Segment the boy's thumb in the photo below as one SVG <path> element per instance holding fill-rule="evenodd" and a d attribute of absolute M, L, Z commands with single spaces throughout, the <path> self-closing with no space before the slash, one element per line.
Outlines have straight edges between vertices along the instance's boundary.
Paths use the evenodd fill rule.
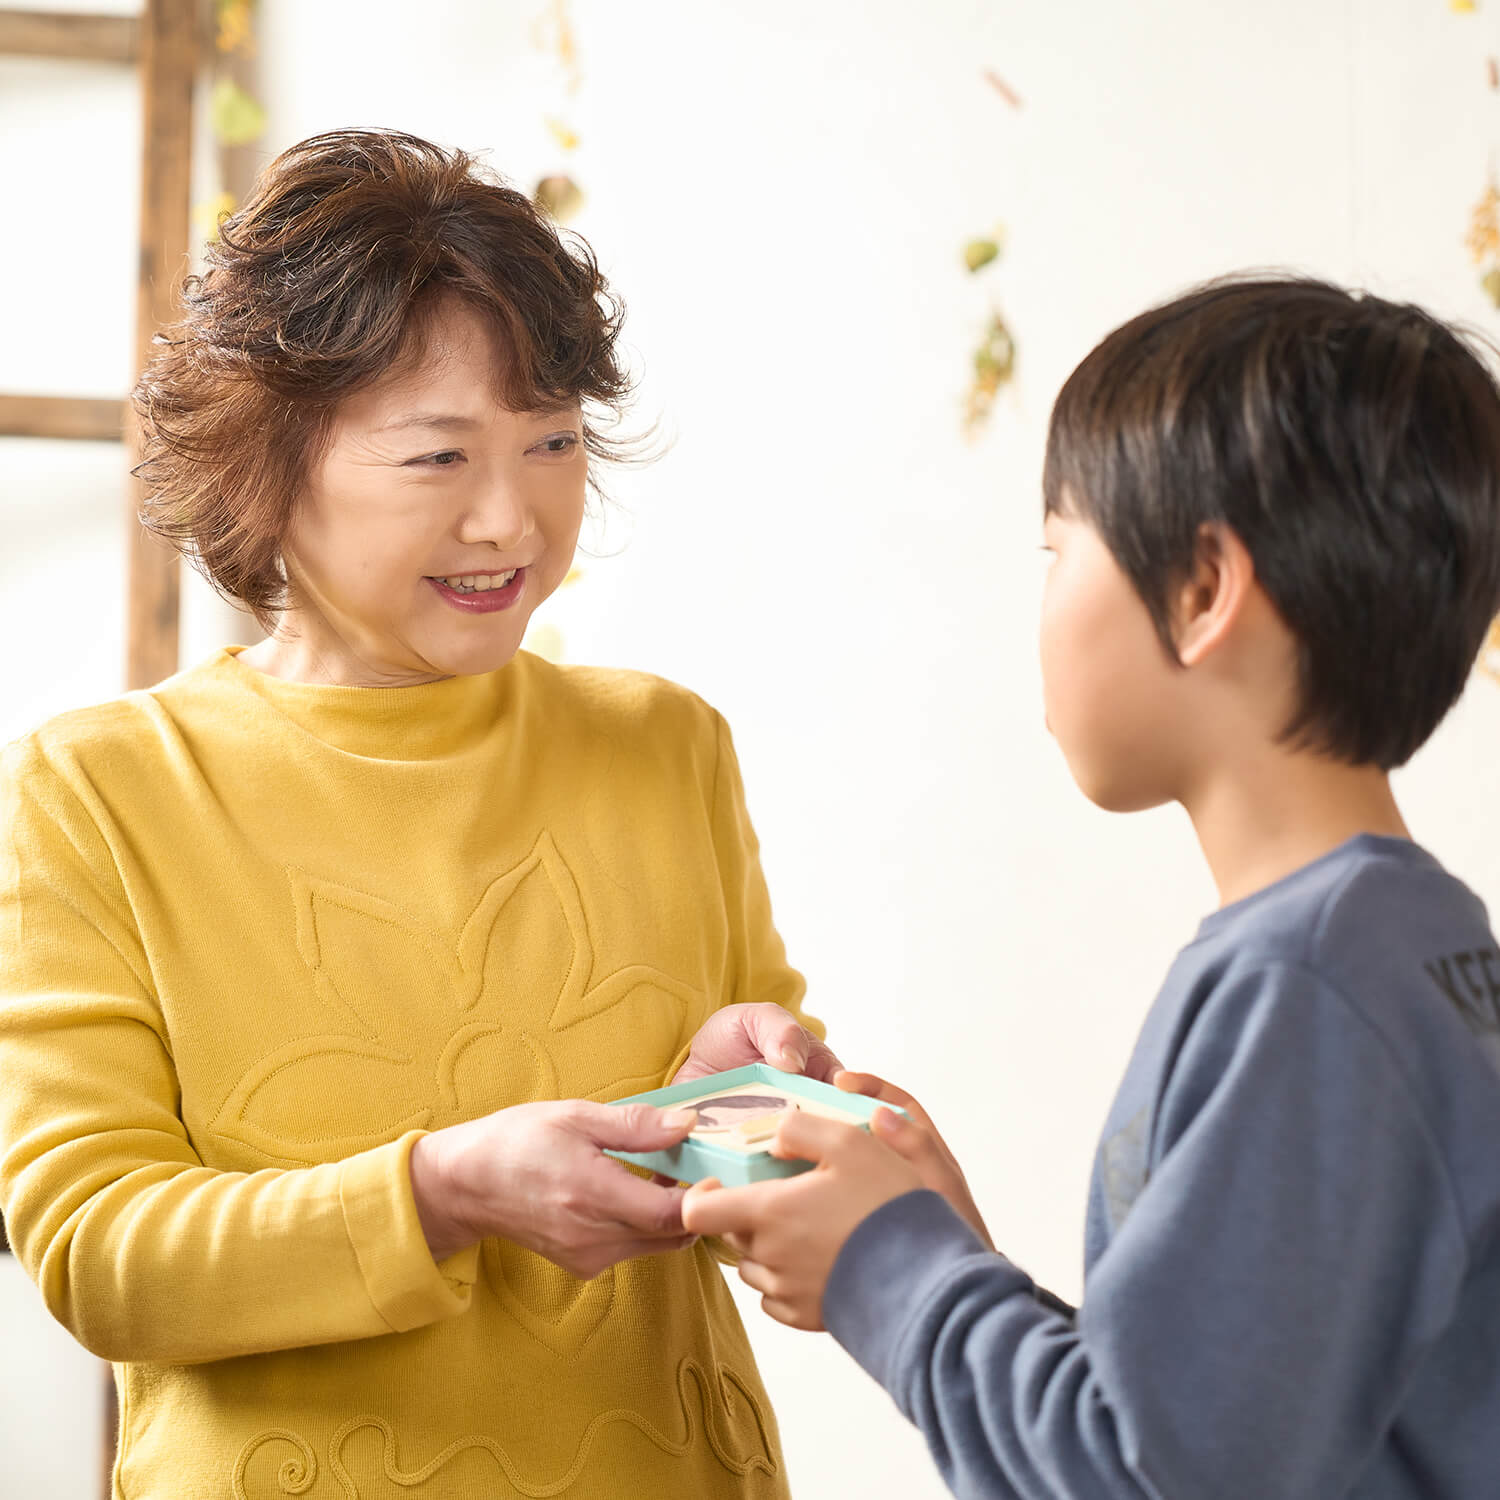
<path fill-rule="evenodd" d="M 595 1143 L 601 1147 L 632 1151 L 658 1150 L 679 1144 L 697 1122 L 697 1111 L 692 1109 L 661 1109 L 639 1103 L 616 1107 L 603 1105 L 592 1122 Z"/>
<path fill-rule="evenodd" d="M 882 1107 L 874 1112 L 870 1121 L 870 1128 L 875 1135 L 907 1159 L 913 1159 L 920 1153 L 924 1143 L 920 1132 L 916 1131 L 907 1115 L 892 1109 Z"/>

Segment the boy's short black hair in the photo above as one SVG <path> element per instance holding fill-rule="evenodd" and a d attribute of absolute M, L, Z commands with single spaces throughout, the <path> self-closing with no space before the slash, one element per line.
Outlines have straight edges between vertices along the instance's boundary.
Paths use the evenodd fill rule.
<path fill-rule="evenodd" d="M 1500 604 L 1500 391 L 1472 344 L 1426 311 L 1301 277 L 1218 280 L 1149 311 L 1113 331 L 1070 375 L 1051 414 L 1043 499 L 1047 512 L 1073 511 L 1096 528 L 1147 606 L 1163 641 L 1175 659 L 1168 600 L 1173 584 L 1188 576 L 1204 524 L 1226 524 L 1248 547 L 1262 586 L 1299 642 L 1298 708 L 1285 738 L 1353 764 L 1395 768 L 1414 754 L 1457 700 Z"/>

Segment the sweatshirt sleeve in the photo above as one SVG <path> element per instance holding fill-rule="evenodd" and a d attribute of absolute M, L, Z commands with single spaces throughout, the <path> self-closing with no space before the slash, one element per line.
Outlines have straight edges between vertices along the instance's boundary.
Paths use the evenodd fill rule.
<path fill-rule="evenodd" d="M 730 939 L 730 949 L 725 1003 L 774 1002 L 789 1011 L 820 1038 L 827 1037 L 824 1024 L 801 1009 L 806 987 L 803 976 L 789 964 L 784 944 L 773 923 L 770 898 L 760 861 L 760 845 L 749 817 L 740 768 L 727 723 L 715 713 L 718 746 L 713 797 L 714 839 L 719 858 Z"/>
<path fill-rule="evenodd" d="M 171 1046 L 136 925 L 108 848 L 78 798 L 28 741 L 7 750 L 0 775 L 0 1201 L 14 1249 L 55 1317 L 87 1348 L 109 1360 L 189 1363 L 384 1334 L 427 1324 L 465 1308 L 475 1273 L 474 1250 L 435 1265 L 423 1237 L 410 1188 L 408 1158 L 418 1132 L 341 1161 L 305 1168 L 244 1173 L 211 1169 L 197 1157 L 180 1117 Z"/>
<path fill-rule="evenodd" d="M 858 1227 L 837 1260 L 823 1304 L 826 1325 L 921 1430 L 955 1494 L 1040 1500 L 1212 1496 L 1217 1500 L 1325 1500 L 1348 1494 L 1391 1421 L 1401 1392 L 1451 1314 L 1468 1263 L 1465 1237 L 1444 1165 L 1400 1067 L 1384 1040 L 1343 997 L 1314 975 L 1292 964 L 1272 966 L 1212 996 L 1187 1037 L 1157 1106 L 1152 1175 L 1094 1268 L 1075 1320 L 1051 1308 L 1005 1258 L 987 1253 L 938 1197 L 917 1192 L 885 1206 Z"/>

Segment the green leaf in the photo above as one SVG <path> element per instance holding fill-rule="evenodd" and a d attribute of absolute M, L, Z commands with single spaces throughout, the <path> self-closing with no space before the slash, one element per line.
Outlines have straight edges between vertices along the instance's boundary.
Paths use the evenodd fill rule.
<path fill-rule="evenodd" d="M 249 144 L 259 138 L 266 130 L 267 118 L 264 108 L 232 80 L 225 78 L 215 84 L 210 100 L 210 114 L 213 131 L 218 141 L 227 146 L 239 146 Z"/>

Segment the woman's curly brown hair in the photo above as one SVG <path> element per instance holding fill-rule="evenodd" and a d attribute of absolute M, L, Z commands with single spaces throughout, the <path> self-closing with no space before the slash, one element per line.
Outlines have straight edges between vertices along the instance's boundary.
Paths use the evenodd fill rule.
<path fill-rule="evenodd" d="M 628 451 L 593 419 L 601 412 L 618 420 L 631 386 L 614 350 L 623 315 L 585 241 L 559 231 L 529 199 L 477 164 L 473 156 L 394 131 L 342 130 L 304 140 L 269 163 L 243 207 L 222 224 L 203 275 L 186 281 L 183 319 L 166 332 L 132 396 L 142 433 L 143 523 L 189 558 L 221 592 L 246 606 L 267 630 L 288 603 L 280 552 L 309 467 L 319 454 L 339 402 L 419 353 L 421 327 L 438 300 L 456 295 L 491 322 L 506 363 L 498 374 L 500 399 L 514 411 L 530 411 L 576 399 L 584 405 L 583 441 L 592 458 L 618 458 Z"/>

